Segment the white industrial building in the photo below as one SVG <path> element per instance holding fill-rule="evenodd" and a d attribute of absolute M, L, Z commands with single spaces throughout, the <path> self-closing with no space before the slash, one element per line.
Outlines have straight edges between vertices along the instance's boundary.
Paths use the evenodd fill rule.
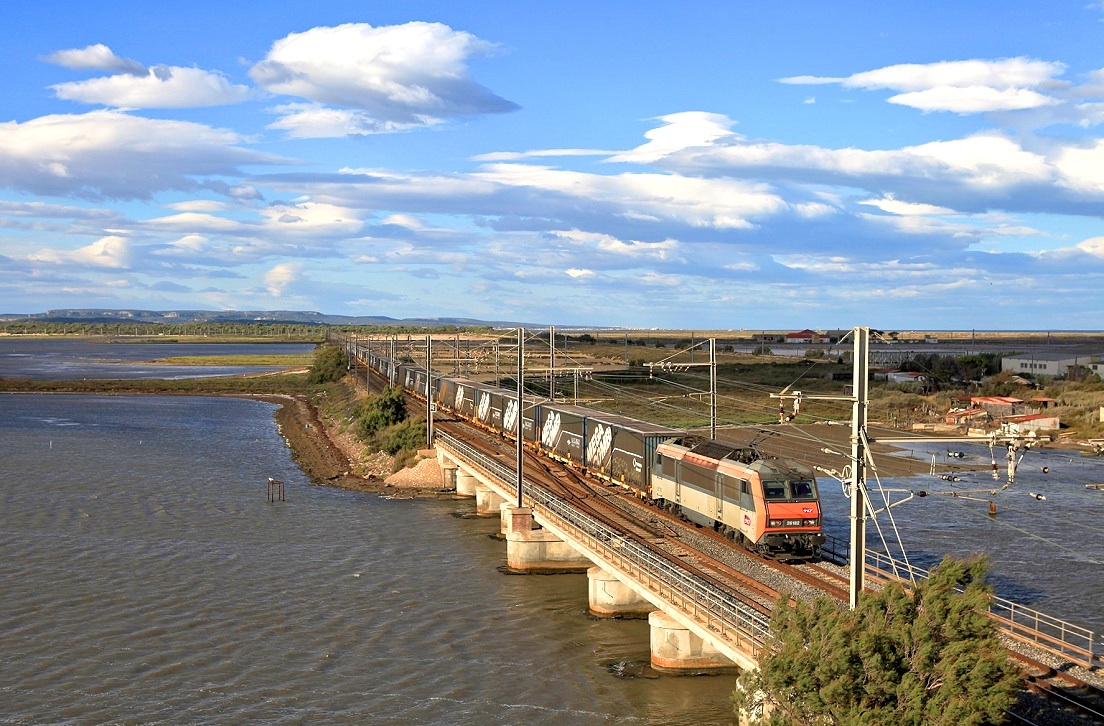
<path fill-rule="evenodd" d="M 1016 374 L 1029 374 L 1035 377 L 1041 376 L 1064 377 L 1071 366 L 1082 366 L 1104 376 L 1104 357 L 1101 353 L 1089 354 L 1076 354 L 1071 352 L 1055 353 L 1034 352 L 1018 355 L 1006 356 L 1002 358 L 1002 371 L 1009 371 Z"/>

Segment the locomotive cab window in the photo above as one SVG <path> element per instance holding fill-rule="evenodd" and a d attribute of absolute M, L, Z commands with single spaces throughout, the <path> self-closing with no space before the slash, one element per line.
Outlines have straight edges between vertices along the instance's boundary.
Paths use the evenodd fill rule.
<path fill-rule="evenodd" d="M 815 484 L 812 480 L 795 479 L 791 480 L 769 480 L 763 481 L 764 498 L 769 501 L 807 501 L 815 499 L 817 495 Z"/>

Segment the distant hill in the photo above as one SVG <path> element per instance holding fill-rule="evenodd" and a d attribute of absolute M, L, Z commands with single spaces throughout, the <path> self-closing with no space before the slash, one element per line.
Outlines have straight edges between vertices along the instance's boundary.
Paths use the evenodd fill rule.
<path fill-rule="evenodd" d="M 472 327 L 517 327 L 519 323 L 510 321 L 489 321 L 467 318 L 413 318 L 399 319 L 383 316 L 354 316 L 330 315 L 312 311 L 239 311 L 181 310 L 159 311 L 107 309 L 57 309 L 35 314 L 0 314 L 0 322 L 38 321 L 45 322 L 119 323 L 126 322 L 150 324 L 213 323 L 256 323 L 352 326 L 398 326 L 421 327 L 451 326 Z M 521 323 L 524 327 L 547 327 L 543 324 Z"/>

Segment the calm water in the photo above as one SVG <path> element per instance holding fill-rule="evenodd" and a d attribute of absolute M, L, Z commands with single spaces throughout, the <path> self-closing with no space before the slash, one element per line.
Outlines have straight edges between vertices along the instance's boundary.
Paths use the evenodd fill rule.
<path fill-rule="evenodd" d="M 0 378 L 20 378 L 58 380 L 85 379 L 177 379 L 236 374 L 274 370 L 279 367 L 142 365 L 143 362 L 178 356 L 255 355 L 299 354 L 312 352 L 314 345 L 309 343 L 113 343 L 95 342 L 85 339 L 28 339 L 0 337 Z"/>
<path fill-rule="evenodd" d="M 1104 458 L 1081 457 L 1079 453 L 1053 450 L 1029 450 L 1020 462 L 1015 485 L 993 495 L 987 492 L 970 493 L 966 490 L 1001 488 L 1005 482 L 1006 462 L 1003 450 L 995 450 L 1001 480 L 994 482 L 990 472 L 962 472 L 957 484 L 931 476 L 882 480 L 883 487 L 928 491 L 928 497 L 917 497 L 891 510 L 913 564 L 929 567 L 948 554 L 963 558 L 975 553 L 988 555 L 991 562 L 990 580 L 999 595 L 1104 635 L 1104 491 L 1087 490 L 1084 484 L 1104 482 Z M 849 535 L 849 501 L 843 497 L 839 483 L 823 475 L 819 479 L 829 533 L 846 539 Z M 992 461 L 988 446 L 956 443 L 953 448 L 967 455 L 962 459 L 947 459 L 947 446 L 925 445 L 914 448 L 915 454 L 928 460 L 934 452 L 938 462 L 988 464 Z M 882 549 L 873 524 L 868 524 L 869 546 Z M 887 539 L 893 535 L 886 513 L 878 516 Z M 989 517 L 989 500 L 997 504 L 997 517 Z M 894 492 L 891 502 L 907 495 Z M 875 507 L 885 506 L 877 494 Z M 868 477 L 868 486 L 875 487 L 874 477 Z M 962 496 L 954 498 L 945 493 L 954 491 Z M 981 502 L 961 497 L 977 497 Z"/>
<path fill-rule="evenodd" d="M 497 521 L 453 517 L 471 509 L 470 503 L 396 500 L 308 485 L 273 427 L 271 406 L 250 401 L 199 398 L 1 395 L 0 408 L 0 721 L 7 723 L 196 723 L 565 724 L 729 724 L 732 677 L 636 679 L 617 677 L 618 665 L 647 663 L 646 622 L 589 620 L 586 576 L 524 577 L 502 575 L 504 544 L 487 538 Z M 288 482 L 286 504 L 267 504 L 264 483 L 269 475 Z"/>

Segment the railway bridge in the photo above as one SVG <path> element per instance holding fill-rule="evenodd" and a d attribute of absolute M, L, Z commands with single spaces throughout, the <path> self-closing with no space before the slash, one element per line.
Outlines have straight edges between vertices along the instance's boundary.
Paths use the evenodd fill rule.
<path fill-rule="evenodd" d="M 588 567 L 591 612 L 608 616 L 631 616 L 650 612 L 652 666 L 661 670 L 698 672 L 757 667 L 758 654 L 768 633 L 769 617 L 736 597 L 733 593 L 677 565 L 638 541 L 527 479 L 521 483 L 521 506 L 517 506 L 516 469 L 448 433 L 436 434 L 436 451 L 448 478 L 454 477 L 457 494 L 476 497 L 477 509 L 485 514 L 499 513 L 507 546 L 507 562 L 512 569 L 523 571 L 572 571 Z"/>
<path fill-rule="evenodd" d="M 645 616 L 649 619 L 651 662 L 657 669 L 670 672 L 717 672 L 758 667 L 758 659 L 769 638 L 769 608 L 695 565 L 693 553 L 666 551 L 659 538 L 634 524 L 631 516 L 615 523 L 578 498 L 561 494 L 541 473 L 539 464 L 525 465 L 520 441 L 516 459 L 500 450 L 506 442 L 499 435 L 497 445 L 488 445 L 477 428 L 443 421 L 430 427 L 429 433 L 444 474 L 444 486 L 475 500 L 478 513 L 499 517 L 510 569 L 530 572 L 587 571 L 591 612 L 601 616 Z M 1022 663 L 1030 663 L 1016 643 L 1056 655 L 1070 664 L 1099 673 L 1104 657 L 1095 633 L 998 597 L 992 600 L 989 615 L 1012 641 L 1011 653 Z M 861 581 L 916 580 L 928 573 L 875 552 L 861 551 Z M 346 347 L 358 367 L 363 366 L 365 386 L 370 387 L 373 374 L 379 389 L 396 384 L 394 341 L 386 366 L 376 369 L 355 341 Z M 428 408 L 430 421 L 437 417 L 426 382 L 424 399 L 418 385 L 404 387 Z M 822 589 L 844 601 L 848 590 L 821 585 Z M 1074 679 L 1078 688 L 1090 685 Z"/>

